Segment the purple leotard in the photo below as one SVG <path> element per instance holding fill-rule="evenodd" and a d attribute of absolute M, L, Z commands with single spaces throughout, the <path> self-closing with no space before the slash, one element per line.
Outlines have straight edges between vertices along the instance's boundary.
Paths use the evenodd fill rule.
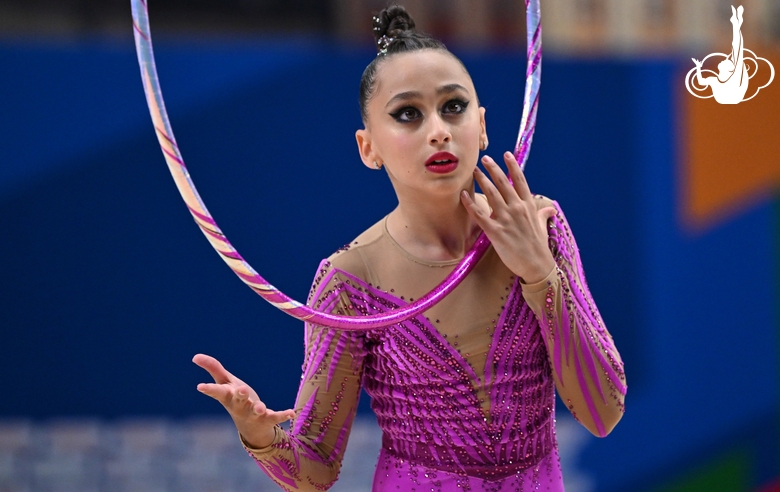
<path fill-rule="evenodd" d="M 441 303 L 420 316 L 388 328 L 359 333 L 306 325 L 306 355 L 296 409 L 297 416 L 289 433 L 277 428 L 274 444 L 262 449 L 248 449 L 262 469 L 285 490 L 326 490 L 336 481 L 362 386 L 372 398 L 371 404 L 384 435 L 373 484 L 374 491 L 563 490 L 554 426 L 556 390 L 574 416 L 593 433 L 604 437 L 621 418 L 626 387 L 622 361 L 587 288 L 576 243 L 558 204 L 538 196 L 539 207 L 554 205 L 559 213 L 549 221 L 550 247 L 558 266 L 542 281 L 527 285 L 509 271 L 492 248 L 457 289 Z M 389 235 L 384 219 L 321 264 L 308 301 L 318 310 L 355 315 L 374 314 L 399 307 L 424 294 L 455 266 L 458 260 L 433 262 L 420 259 L 403 250 Z"/>

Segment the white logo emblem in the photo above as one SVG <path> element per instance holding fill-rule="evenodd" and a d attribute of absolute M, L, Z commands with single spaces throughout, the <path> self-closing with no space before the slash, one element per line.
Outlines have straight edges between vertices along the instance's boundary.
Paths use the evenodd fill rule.
<path fill-rule="evenodd" d="M 744 47 L 744 42 L 741 31 L 744 9 L 741 5 L 736 9 L 732 6 L 733 15 L 730 19 L 733 28 L 732 51 L 730 55 L 719 53 L 710 54 L 701 61 L 694 58 L 695 67 L 688 72 L 685 81 L 687 90 L 694 96 L 704 99 L 712 97 L 720 104 L 736 104 L 754 98 L 760 90 L 766 87 L 773 81 L 775 73 L 774 68 L 770 62 L 764 58 L 758 56 L 752 51 Z M 749 97 L 745 97 L 748 91 L 749 82 L 759 71 L 760 62 L 766 63 L 770 72 L 769 80 L 763 85 L 754 90 Z M 717 65 L 718 73 L 701 67 L 708 59 L 714 57 L 723 58 Z M 707 95 L 696 94 L 709 92 L 707 87 L 711 88 L 711 94 Z"/>

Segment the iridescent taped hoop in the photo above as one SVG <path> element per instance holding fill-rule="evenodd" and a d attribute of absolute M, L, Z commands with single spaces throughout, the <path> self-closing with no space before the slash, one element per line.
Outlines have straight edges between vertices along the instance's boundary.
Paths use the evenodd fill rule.
<path fill-rule="evenodd" d="M 179 191 L 195 221 L 216 251 L 241 280 L 271 304 L 295 318 L 316 324 L 346 330 L 367 330 L 395 324 L 413 317 L 429 309 L 452 291 L 475 266 L 490 244 L 484 233 L 480 235 L 472 248 L 460 263 L 444 281 L 429 293 L 408 306 L 390 312 L 369 316 L 352 317 L 335 315 L 316 311 L 288 297 L 260 276 L 236 251 L 217 225 L 202 201 L 190 177 L 172 131 L 165 107 L 158 79 L 153 52 L 146 0 L 131 0 L 136 48 L 148 106 L 161 149 Z M 524 107 L 515 154 L 522 169 L 526 164 L 535 127 L 541 71 L 541 22 L 539 0 L 526 0 L 528 44 Z"/>

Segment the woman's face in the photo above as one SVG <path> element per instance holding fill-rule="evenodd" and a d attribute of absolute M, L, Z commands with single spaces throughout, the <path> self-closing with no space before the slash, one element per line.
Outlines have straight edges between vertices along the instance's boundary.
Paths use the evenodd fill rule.
<path fill-rule="evenodd" d="M 366 128 L 357 132 L 357 140 L 363 162 L 373 169 L 375 161 L 384 165 L 400 197 L 406 192 L 417 191 L 434 194 L 457 194 L 461 190 L 470 188 L 481 145 L 487 138 L 485 129 L 484 108 L 478 107 L 477 96 L 472 80 L 461 64 L 450 54 L 435 50 L 423 50 L 391 56 L 378 67 L 373 95 L 369 101 Z"/>

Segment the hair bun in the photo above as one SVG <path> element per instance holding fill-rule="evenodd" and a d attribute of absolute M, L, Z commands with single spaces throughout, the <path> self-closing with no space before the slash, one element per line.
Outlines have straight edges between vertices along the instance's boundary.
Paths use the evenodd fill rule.
<path fill-rule="evenodd" d="M 404 33 L 415 32 L 415 25 L 414 21 L 404 7 L 397 5 L 393 5 L 386 8 L 373 18 L 373 29 L 374 37 L 377 42 L 384 36 L 392 38 L 402 37 Z"/>
<path fill-rule="evenodd" d="M 377 55 L 366 68 L 363 73 L 360 84 L 359 100 L 362 118 L 364 123 L 368 120 L 367 104 L 375 90 L 378 64 L 388 56 L 400 53 L 406 53 L 429 49 L 450 53 L 442 42 L 416 30 L 414 21 L 404 7 L 393 5 L 386 8 L 373 18 L 373 33 L 376 41 Z M 462 63 L 455 57 L 458 62 Z"/>

